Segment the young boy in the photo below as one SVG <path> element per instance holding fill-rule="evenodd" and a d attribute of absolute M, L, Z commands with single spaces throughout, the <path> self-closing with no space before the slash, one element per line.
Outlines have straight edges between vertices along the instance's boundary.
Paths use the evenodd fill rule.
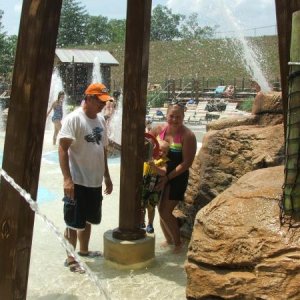
<path fill-rule="evenodd" d="M 161 191 L 156 191 L 155 188 L 160 176 L 166 176 L 166 163 L 168 160 L 167 156 L 169 149 L 169 143 L 163 140 L 159 142 L 159 158 L 153 161 L 147 162 L 144 163 L 143 178 L 142 198 L 141 211 L 141 227 L 144 228 L 146 223 L 144 222 L 146 210 L 147 208 L 148 216 L 148 224 L 146 230 L 149 234 L 154 232 L 153 224 L 155 213 L 155 207 L 159 202 L 161 194 Z"/>

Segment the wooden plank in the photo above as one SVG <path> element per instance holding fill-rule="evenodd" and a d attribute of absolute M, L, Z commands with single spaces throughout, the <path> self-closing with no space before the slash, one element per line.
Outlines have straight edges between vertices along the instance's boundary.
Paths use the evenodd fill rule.
<path fill-rule="evenodd" d="M 145 237 L 145 231 L 139 229 L 140 217 L 141 193 L 142 181 L 145 122 L 148 72 L 151 9 L 152 1 L 148 0 L 143 1 L 127 0 L 127 7 L 126 36 L 125 55 L 124 78 L 124 88 L 122 130 L 121 174 L 120 187 L 120 199 L 119 228 L 114 230 L 113 237 L 123 240 L 135 240 Z"/>
<path fill-rule="evenodd" d="M 21 17 L 20 28 L 16 53 L 14 73 L 12 83 L 12 90 L 8 117 L 3 160 L 3 169 L 21 186 L 35 198 L 37 193 L 41 157 L 49 91 L 54 59 L 56 41 L 62 0 L 24 0 Z M 34 219 L 34 214 L 22 197 L 2 178 L 0 189 L 0 289 L 1 299 L 26 299 L 27 286 Z"/>

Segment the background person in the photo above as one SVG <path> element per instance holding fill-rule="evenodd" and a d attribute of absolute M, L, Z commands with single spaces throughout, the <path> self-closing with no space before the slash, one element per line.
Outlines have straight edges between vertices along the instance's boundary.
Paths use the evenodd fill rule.
<path fill-rule="evenodd" d="M 116 105 L 115 101 L 113 97 L 110 97 L 112 98 L 108 101 L 107 101 L 105 106 L 103 110 L 104 117 L 107 122 L 109 122 L 109 121 L 112 117 L 116 107 Z"/>
<path fill-rule="evenodd" d="M 54 111 L 52 118 L 52 121 L 54 125 L 53 145 L 56 145 L 57 136 L 59 131 L 60 130 L 62 125 L 61 123 L 63 116 L 63 102 L 65 95 L 64 91 L 60 91 L 58 95 L 57 100 L 53 102 L 50 108 L 47 113 L 47 118 L 52 110 Z"/>
<path fill-rule="evenodd" d="M 196 152 L 197 145 L 195 136 L 193 132 L 183 124 L 185 107 L 176 101 L 168 107 L 166 119 L 168 123 L 159 129 L 158 139 L 169 142 L 169 146 L 167 166 L 167 175 L 162 177 L 158 186 L 158 189 L 162 189 L 164 190 L 162 198 L 158 205 L 158 209 L 160 216 L 160 222 L 163 233 L 166 239 L 162 246 L 174 245 L 173 253 L 179 253 L 182 248 L 183 244 L 180 237 L 180 230 L 178 221 L 173 214 L 173 210 L 179 202 L 184 200 L 184 195 L 187 187 L 189 175 L 189 169 L 193 162 Z"/>
<path fill-rule="evenodd" d="M 85 92 L 85 98 L 81 107 L 69 114 L 65 119 L 61 130 L 59 134 L 59 159 L 64 181 L 64 217 L 66 224 L 65 237 L 73 246 L 76 250 L 77 237 L 79 241 L 79 255 L 92 257 L 102 255 L 98 252 L 89 251 L 89 243 L 91 231 L 91 224 L 100 224 L 102 213 L 101 209 L 102 205 L 102 182 L 104 177 L 105 187 L 104 194 L 110 194 L 113 188 L 108 168 L 106 149 L 108 142 L 106 123 L 103 116 L 99 114 L 104 107 L 106 103 L 110 98 L 104 85 L 100 83 L 95 83 L 88 86 Z M 84 272 L 69 252 L 65 264 L 74 272 Z"/>

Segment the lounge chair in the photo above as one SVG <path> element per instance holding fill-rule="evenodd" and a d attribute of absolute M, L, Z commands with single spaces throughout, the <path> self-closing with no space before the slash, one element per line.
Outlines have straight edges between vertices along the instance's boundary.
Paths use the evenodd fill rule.
<path fill-rule="evenodd" d="M 207 108 L 208 101 L 201 101 L 203 102 L 199 102 L 196 108 L 196 112 L 202 112 L 206 111 L 206 106 Z"/>
<path fill-rule="evenodd" d="M 204 121 L 206 121 L 206 117 L 207 113 L 206 111 L 204 112 L 196 112 L 195 115 L 191 116 L 189 119 L 188 123 L 191 124 L 199 125 L 203 124 Z"/>
<path fill-rule="evenodd" d="M 217 87 L 214 91 L 215 95 L 213 96 L 218 97 L 216 96 L 222 97 L 224 92 L 226 88 L 226 86 L 217 86 Z"/>
<path fill-rule="evenodd" d="M 225 109 L 224 113 L 229 113 L 227 112 L 231 113 L 229 112 L 235 112 L 237 109 L 238 103 L 234 102 L 235 103 L 228 102 Z"/>
<path fill-rule="evenodd" d="M 163 121 L 165 119 L 165 115 L 162 110 L 164 109 L 161 108 L 157 108 L 156 111 L 152 117 L 152 120 L 155 121 Z"/>
<path fill-rule="evenodd" d="M 195 115 L 196 111 L 193 109 L 189 109 L 185 111 L 184 122 L 185 123 L 189 123 L 189 119 Z"/>

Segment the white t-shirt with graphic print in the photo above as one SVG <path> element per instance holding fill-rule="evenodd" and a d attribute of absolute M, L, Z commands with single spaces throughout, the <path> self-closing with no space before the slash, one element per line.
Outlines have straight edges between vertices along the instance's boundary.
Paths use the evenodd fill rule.
<path fill-rule="evenodd" d="M 105 120 L 99 113 L 96 119 L 89 119 L 81 107 L 66 116 L 66 117 L 63 121 L 62 127 L 57 138 L 65 138 L 72 139 L 73 141 L 69 149 L 69 163 L 71 175 L 74 183 L 77 184 L 88 187 L 100 187 L 102 184 L 105 168 L 104 159 L 104 149 L 108 144 L 107 129 Z"/>

